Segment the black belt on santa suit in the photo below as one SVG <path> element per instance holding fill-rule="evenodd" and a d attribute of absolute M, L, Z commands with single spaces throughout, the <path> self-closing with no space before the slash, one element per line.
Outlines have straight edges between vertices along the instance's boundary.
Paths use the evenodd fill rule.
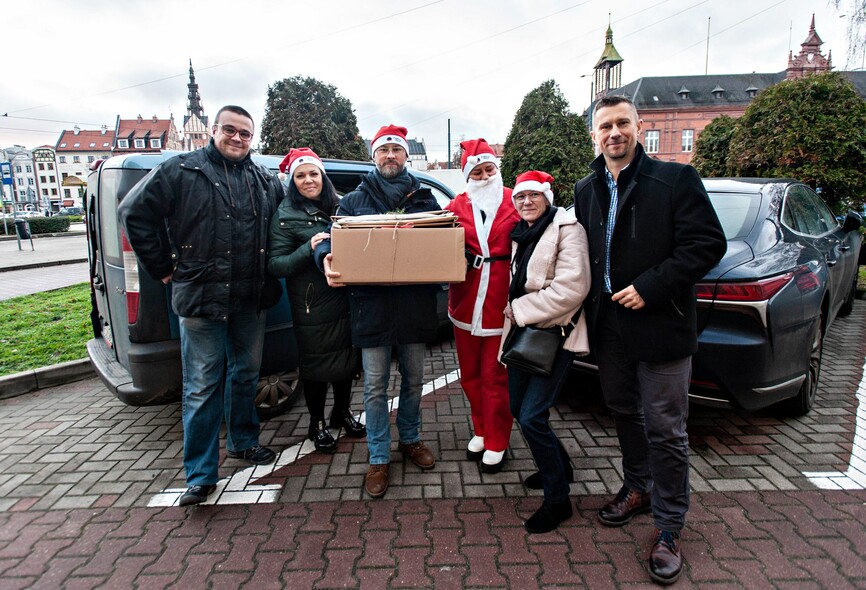
<path fill-rule="evenodd" d="M 498 261 L 510 261 L 510 255 L 504 255 L 488 257 L 483 257 L 482 255 L 476 254 L 467 249 L 465 250 L 465 254 L 467 261 L 472 268 L 480 269 L 483 263 L 486 263 Z"/>

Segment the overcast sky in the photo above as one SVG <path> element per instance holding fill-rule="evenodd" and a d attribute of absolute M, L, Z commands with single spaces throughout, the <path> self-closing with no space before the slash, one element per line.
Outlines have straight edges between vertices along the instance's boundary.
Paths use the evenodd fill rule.
<path fill-rule="evenodd" d="M 0 147 L 54 145 L 62 129 L 114 127 L 117 114 L 125 118 L 173 115 L 180 129 L 186 109 L 189 58 L 193 62 L 205 113 L 211 116 L 225 103 L 236 103 L 249 109 L 260 126 L 269 84 L 294 75 L 310 76 L 332 85 L 354 105 L 361 134 L 368 139 L 383 123 L 408 126 L 409 136 L 425 141 L 430 159 L 445 159 L 450 118 L 452 146 L 462 136 L 503 143 L 524 95 L 549 78 L 556 80 L 574 112 L 581 113 L 589 105 L 591 73 L 602 51 L 610 12 L 615 46 L 623 58 L 623 83 L 647 76 L 717 74 L 782 71 L 786 68 L 789 49 L 798 54 L 814 13 L 825 56 L 831 50 L 835 69 L 845 69 L 847 46 L 845 13 L 825 0 L 532 0 L 408 0 L 401 2 L 334 0 L 306 2 L 143 0 L 46 0 L 5 4 L 0 23 L 0 44 L 4 55 L 3 80 L 0 90 Z"/>

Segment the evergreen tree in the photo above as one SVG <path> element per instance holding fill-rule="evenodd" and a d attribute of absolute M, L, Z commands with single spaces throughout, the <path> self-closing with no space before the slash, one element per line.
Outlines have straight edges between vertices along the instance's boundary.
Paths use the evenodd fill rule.
<path fill-rule="evenodd" d="M 727 164 L 727 160 L 731 139 L 738 125 L 737 120 L 726 115 L 722 115 L 712 121 L 700 134 L 695 145 L 695 151 L 691 163 L 702 177 L 720 177 L 731 176 L 733 173 Z"/>
<path fill-rule="evenodd" d="M 334 86 L 326 84 L 315 79 L 297 76 L 279 81 L 269 87 L 261 134 L 261 151 L 265 154 L 284 155 L 293 147 L 311 147 L 321 158 L 335 158 L 357 160 L 369 160 L 369 155 L 365 144 L 360 136 L 355 115 L 350 101 L 339 94 Z"/>
<path fill-rule="evenodd" d="M 777 177 L 792 177 L 820 190 L 822 196 L 831 208 L 838 210 L 863 204 L 863 188 L 866 184 L 866 100 L 861 98 L 850 82 L 838 74 L 830 72 L 782 82 L 769 87 L 758 95 L 740 119 L 729 148 L 728 163 L 740 176 Z"/>
<path fill-rule="evenodd" d="M 591 140 L 583 118 L 569 111 L 569 106 L 555 82 L 549 79 L 526 95 L 514 118 L 513 124 L 506 139 L 502 161 L 502 174 L 506 186 L 512 186 L 517 175 L 528 170 L 542 170 L 554 176 L 555 205 L 564 206 L 573 202 L 574 183 L 589 172 L 588 165 L 594 157 Z"/>

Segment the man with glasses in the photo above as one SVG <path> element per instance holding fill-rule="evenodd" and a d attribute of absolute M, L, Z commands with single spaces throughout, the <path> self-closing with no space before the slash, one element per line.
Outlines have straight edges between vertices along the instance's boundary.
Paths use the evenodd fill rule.
<path fill-rule="evenodd" d="M 364 374 L 364 399 L 370 465 L 364 483 L 364 489 L 370 497 L 382 497 L 388 489 L 391 439 L 388 396 L 392 349 L 396 350 L 401 382 L 396 423 L 399 437 L 399 450 L 421 469 L 432 469 L 435 464 L 434 456 L 420 439 L 420 404 L 426 343 L 434 340 L 437 328 L 436 295 L 439 285 L 352 285 L 350 292 L 351 329 L 353 345 L 361 349 Z M 373 138 L 371 149 L 376 168 L 365 176 L 357 188 L 343 197 L 337 211 L 338 215 L 353 216 L 396 212 L 411 213 L 438 210 L 439 206 L 429 189 L 421 188 L 418 179 L 407 172 L 408 148 L 406 128 L 389 125 L 380 129 Z M 331 286 L 342 286 L 332 281 L 340 275 L 331 269 L 330 240 L 325 240 L 316 247 L 315 258 Z"/>
<path fill-rule="evenodd" d="M 218 480 L 219 434 L 223 417 L 227 425 L 227 455 L 256 465 L 273 462 L 276 453 L 259 444 L 259 423 L 255 403 L 264 334 L 265 309 L 278 302 L 280 285 L 266 275 L 268 229 L 270 219 L 283 195 L 283 184 L 266 168 L 252 162 L 249 154 L 255 125 L 250 114 L 240 106 L 228 105 L 217 112 L 211 141 L 207 147 L 168 159 L 141 180 L 122 201 L 118 213 L 128 239 L 146 273 L 171 286 L 172 306 L 179 319 L 183 382 L 182 415 L 184 434 L 184 466 L 188 488 L 178 501 L 181 506 L 201 504 L 215 491 Z"/>

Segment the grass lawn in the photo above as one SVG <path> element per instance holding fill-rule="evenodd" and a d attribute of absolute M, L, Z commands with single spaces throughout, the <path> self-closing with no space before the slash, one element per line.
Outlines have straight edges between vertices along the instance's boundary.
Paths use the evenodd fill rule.
<path fill-rule="evenodd" d="M 87 357 L 86 342 L 93 334 L 90 319 L 91 302 L 89 284 L 85 282 L 65 288 L 0 301 L 0 376 L 6 375 Z"/>

